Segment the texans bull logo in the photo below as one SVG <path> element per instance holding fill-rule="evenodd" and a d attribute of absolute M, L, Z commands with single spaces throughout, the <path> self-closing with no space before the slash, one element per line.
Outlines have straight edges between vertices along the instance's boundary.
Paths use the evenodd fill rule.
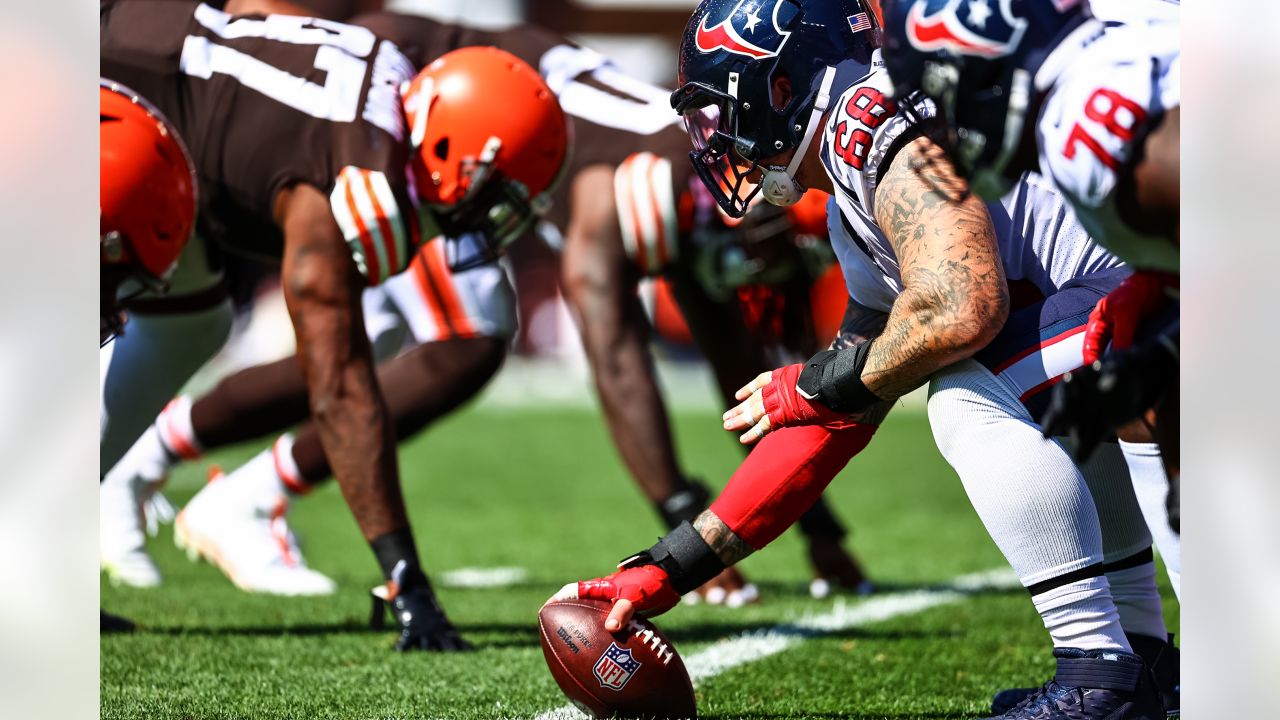
<path fill-rule="evenodd" d="M 928 52 L 939 50 L 988 58 L 1002 57 L 1012 52 L 1017 46 L 1027 26 L 1026 20 L 1013 14 L 1010 0 L 919 0 L 911 9 L 908 16 L 906 30 L 909 41 L 917 49 Z"/>
<path fill-rule="evenodd" d="M 779 17 L 779 11 L 784 8 L 795 9 L 780 0 L 740 0 L 725 18 L 711 26 L 711 12 L 704 16 L 696 31 L 695 41 L 697 49 L 706 54 L 722 50 L 756 59 L 760 59 L 777 56 L 791 33 L 782 29 L 786 21 Z"/>
<path fill-rule="evenodd" d="M 613 642 L 593 667 L 593 673 L 602 687 L 615 691 L 620 691 L 641 666 L 640 662 L 635 660 L 630 649 L 621 648 Z"/>

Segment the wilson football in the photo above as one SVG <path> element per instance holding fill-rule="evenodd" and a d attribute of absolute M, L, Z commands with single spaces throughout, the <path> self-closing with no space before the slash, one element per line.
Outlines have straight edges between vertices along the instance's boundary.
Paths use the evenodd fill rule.
<path fill-rule="evenodd" d="M 542 649 L 551 673 L 562 690 L 571 701 L 593 717 L 658 718 L 696 718 L 696 704 L 691 680 L 682 660 L 672 644 L 650 621 L 636 618 L 616 634 L 604 631 L 603 623 L 611 605 L 607 602 L 588 600 L 570 600 L 549 603 L 539 613 Z"/>

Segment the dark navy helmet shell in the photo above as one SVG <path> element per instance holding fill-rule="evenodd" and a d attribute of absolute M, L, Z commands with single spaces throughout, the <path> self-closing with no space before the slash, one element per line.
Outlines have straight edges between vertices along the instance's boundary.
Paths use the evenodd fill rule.
<path fill-rule="evenodd" d="M 694 146 L 691 158 L 699 176 L 728 215 L 741 218 L 759 190 L 762 161 L 809 145 L 821 120 L 821 111 L 826 109 L 833 86 L 839 90 L 871 73 L 872 54 L 879 44 L 879 29 L 874 16 L 861 0 L 703 0 L 695 10 L 685 30 L 681 44 L 678 75 L 679 89 L 672 94 L 672 105 L 683 117 Z M 790 96 L 775 92 L 775 81 L 785 80 Z M 793 167 L 786 172 L 784 185 L 792 182 Z"/>
<path fill-rule="evenodd" d="M 946 143 L 960 170 L 971 177 L 974 190 L 988 199 L 1000 195 L 1012 181 L 1005 170 L 1021 142 L 1033 96 L 1032 78 L 1049 53 L 1088 18 L 1083 0 L 884 0 L 885 36 L 884 59 L 898 99 L 919 91 L 933 99 L 950 130 Z"/>

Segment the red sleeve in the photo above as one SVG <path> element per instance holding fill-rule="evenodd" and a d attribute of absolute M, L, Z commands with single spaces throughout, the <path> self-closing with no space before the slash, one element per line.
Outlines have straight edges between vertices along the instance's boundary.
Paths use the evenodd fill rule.
<path fill-rule="evenodd" d="M 815 502 L 838 472 L 867 445 L 876 430 L 876 425 L 855 424 L 833 431 L 819 426 L 801 426 L 784 428 L 767 435 L 746 458 L 710 509 L 732 530 L 753 548 L 762 549 L 789 527 Z"/>

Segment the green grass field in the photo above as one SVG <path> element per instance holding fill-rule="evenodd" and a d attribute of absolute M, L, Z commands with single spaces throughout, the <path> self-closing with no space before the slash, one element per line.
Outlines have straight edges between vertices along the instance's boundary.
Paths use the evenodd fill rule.
<path fill-rule="evenodd" d="M 566 705 L 537 647 L 536 612 L 544 598 L 567 581 L 605 573 L 623 555 L 651 543 L 660 527 L 623 472 L 597 413 L 587 410 L 504 410 L 481 405 L 459 413 L 401 448 L 402 473 L 418 542 L 430 572 L 461 568 L 522 567 L 529 575 L 516 586 L 497 589 L 440 588 L 441 599 L 452 618 L 479 651 L 462 655 L 395 654 L 390 632 L 368 630 L 368 589 L 380 580 L 375 561 L 332 483 L 297 505 L 291 519 L 311 565 L 335 578 L 341 588 L 337 596 L 317 599 L 284 599 L 241 593 L 209 565 L 191 563 L 174 548 L 169 525 L 151 543 L 167 582 L 152 591 L 102 586 L 102 605 L 145 626 L 136 635 L 104 637 L 101 644 L 101 705 L 104 718 L 530 718 Z M 1037 685 L 1053 672 L 1048 643 L 1024 590 L 1003 588 L 954 597 L 930 608 L 820 633 L 783 631 L 793 644 L 780 652 L 704 677 L 696 688 L 703 718 L 981 718 L 992 691 L 1014 684 Z M 893 593 L 888 600 L 851 598 L 814 601 L 807 596 L 808 567 L 794 532 L 745 562 L 742 570 L 762 588 L 762 602 L 740 610 L 685 605 L 658 619 L 686 660 L 730 637 L 842 609 L 856 613 L 864 603 L 895 603 L 913 589 L 1004 565 L 954 477 L 935 449 L 923 412 L 903 411 L 890 417 L 869 449 L 836 480 L 827 496 L 853 529 L 851 543 L 870 573 Z M 742 457 L 713 412 L 676 414 L 676 433 L 687 468 L 721 485 Z M 174 476 L 167 492 L 176 505 L 190 497 L 203 480 L 205 464 L 187 465 Z M 258 448 L 242 446 L 209 458 L 230 469 L 247 459 Z M 1165 587 L 1166 615 L 1176 631 L 1178 609 Z"/>

